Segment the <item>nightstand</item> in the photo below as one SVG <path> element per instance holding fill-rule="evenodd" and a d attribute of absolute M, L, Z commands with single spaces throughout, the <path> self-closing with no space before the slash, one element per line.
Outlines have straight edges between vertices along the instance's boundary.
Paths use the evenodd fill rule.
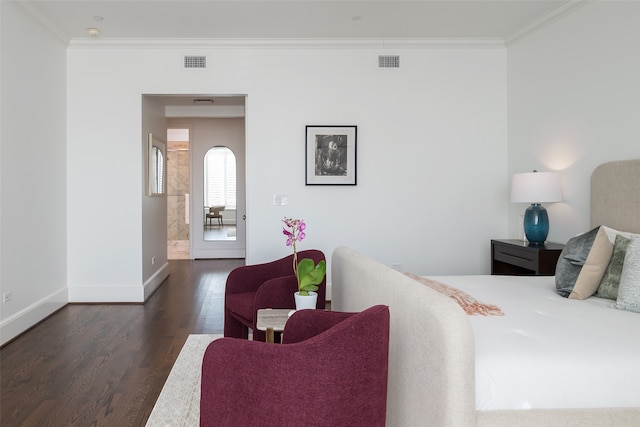
<path fill-rule="evenodd" d="M 543 245 L 532 245 L 530 246 L 528 242 L 516 239 L 505 239 L 501 240 L 491 240 L 491 275 L 526 275 L 549 276 L 555 275 L 556 264 L 564 245 L 560 244 L 547 242 Z"/>

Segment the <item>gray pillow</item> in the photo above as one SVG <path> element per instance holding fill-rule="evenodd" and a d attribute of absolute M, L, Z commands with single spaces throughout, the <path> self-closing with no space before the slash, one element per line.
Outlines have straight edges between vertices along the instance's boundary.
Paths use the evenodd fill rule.
<path fill-rule="evenodd" d="M 574 285 L 590 251 L 599 229 L 599 226 L 587 232 L 572 238 L 568 241 L 560 255 L 556 267 L 555 279 L 557 292 L 564 297 L 568 297 L 573 289 Z"/>
<path fill-rule="evenodd" d="M 618 234 L 615 239 L 613 251 L 612 255 L 599 286 L 596 296 L 598 297 L 616 300 L 618 297 L 618 290 L 620 283 L 627 247 L 629 245 L 630 239 Z"/>
<path fill-rule="evenodd" d="M 636 238 L 631 240 L 627 248 L 618 291 L 618 297 L 615 306 L 616 308 L 640 313 L 640 239 Z"/>

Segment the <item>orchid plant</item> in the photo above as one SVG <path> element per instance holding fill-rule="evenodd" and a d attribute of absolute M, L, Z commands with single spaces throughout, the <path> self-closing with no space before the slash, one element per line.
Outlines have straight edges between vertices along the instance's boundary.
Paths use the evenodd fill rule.
<path fill-rule="evenodd" d="M 306 226 L 305 220 L 286 218 L 282 220 L 287 227 L 283 227 L 283 234 L 287 237 L 286 246 L 293 246 L 293 270 L 297 279 L 299 295 L 308 296 L 310 292 L 318 290 L 318 286 L 322 281 L 326 273 L 326 263 L 323 259 L 315 266 L 313 259 L 305 258 L 298 262 L 297 250 L 296 243 L 303 240 L 306 236 L 305 232 Z"/>

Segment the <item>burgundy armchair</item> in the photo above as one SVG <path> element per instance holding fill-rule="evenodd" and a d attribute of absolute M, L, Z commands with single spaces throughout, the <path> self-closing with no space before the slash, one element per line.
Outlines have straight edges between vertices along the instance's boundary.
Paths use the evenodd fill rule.
<path fill-rule="evenodd" d="M 289 309 L 295 309 L 294 294 L 297 290 L 297 282 L 293 272 L 293 254 L 287 257 L 267 263 L 238 267 L 231 272 L 227 278 L 225 292 L 224 327 L 224 336 L 248 339 L 248 328 L 253 329 L 253 341 L 265 341 L 265 332 L 256 329 L 257 317 L 257 311 L 264 308 Z M 325 255 L 320 250 L 307 250 L 298 252 L 298 260 L 309 258 L 313 260 L 315 264 L 325 259 Z M 326 277 L 318 286 L 317 309 L 324 309 L 326 296 Z"/>
<path fill-rule="evenodd" d="M 218 339 L 209 345 L 203 358 L 200 410 L 200 426 L 204 427 L 221 425 L 236 426 L 385 426 L 386 411 L 389 337 L 389 311 L 387 306 L 377 305 L 359 313 L 343 313 L 320 310 L 304 310 L 295 312 L 288 321 L 282 336 L 283 344 L 273 344 L 229 338 Z"/>

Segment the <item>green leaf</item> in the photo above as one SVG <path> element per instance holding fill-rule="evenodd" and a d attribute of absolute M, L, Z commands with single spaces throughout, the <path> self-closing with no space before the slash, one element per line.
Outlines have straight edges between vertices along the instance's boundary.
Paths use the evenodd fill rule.
<path fill-rule="evenodd" d="M 313 260 L 306 258 L 299 261 L 298 268 L 299 291 L 305 292 L 316 291 L 318 290 L 318 284 L 320 284 L 325 276 L 326 272 L 326 262 L 322 259 L 315 267 Z"/>

